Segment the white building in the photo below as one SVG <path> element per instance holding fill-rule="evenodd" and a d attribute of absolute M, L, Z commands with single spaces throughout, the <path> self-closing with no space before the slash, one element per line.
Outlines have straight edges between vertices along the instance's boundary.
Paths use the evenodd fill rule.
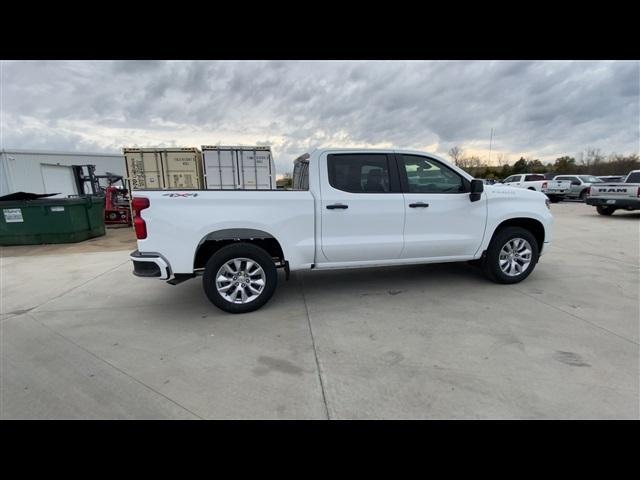
<path fill-rule="evenodd" d="M 32 150 L 4 149 L 0 151 L 0 196 L 22 191 L 29 193 L 60 193 L 60 197 L 78 194 L 76 182 L 71 165 L 95 165 L 95 173 L 102 176 L 107 172 L 119 175 L 126 176 L 125 162 L 123 155 L 113 154 Z"/>

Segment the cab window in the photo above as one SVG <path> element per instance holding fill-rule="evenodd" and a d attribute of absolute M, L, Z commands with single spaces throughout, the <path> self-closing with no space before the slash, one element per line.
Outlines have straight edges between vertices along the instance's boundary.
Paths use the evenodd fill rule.
<path fill-rule="evenodd" d="M 385 193 L 390 192 L 389 162 L 386 154 L 329 154 L 327 159 L 329 182 L 332 187 L 340 190 L 352 193 Z"/>
<path fill-rule="evenodd" d="M 400 169 L 404 168 L 407 180 L 407 191 L 410 193 L 461 193 L 467 191 L 463 177 L 445 165 L 430 158 L 414 155 L 401 155 Z"/>

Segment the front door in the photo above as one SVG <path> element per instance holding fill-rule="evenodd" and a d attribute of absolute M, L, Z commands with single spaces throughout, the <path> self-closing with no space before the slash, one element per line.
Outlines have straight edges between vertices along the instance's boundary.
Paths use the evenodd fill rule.
<path fill-rule="evenodd" d="M 431 258 L 473 256 L 481 244 L 486 223 L 487 213 L 487 200 L 485 192 L 478 201 L 470 202 L 469 182 L 448 166 L 429 157 L 403 154 L 399 156 L 400 173 L 404 191 L 406 214 L 405 223 L 404 246 L 401 258 Z"/>
<path fill-rule="evenodd" d="M 405 207 L 392 154 L 380 153 L 355 154 L 351 153 L 331 153 L 320 158 L 320 173 L 322 181 L 321 218 L 321 244 L 322 252 L 328 262 L 353 262 L 398 259 L 402 250 Z"/>

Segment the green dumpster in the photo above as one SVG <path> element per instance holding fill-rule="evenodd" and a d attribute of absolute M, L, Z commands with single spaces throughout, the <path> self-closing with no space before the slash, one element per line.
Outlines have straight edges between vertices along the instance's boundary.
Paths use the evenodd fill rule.
<path fill-rule="evenodd" d="M 78 242 L 105 234 L 104 213 L 105 198 L 100 196 L 89 196 L 76 198 L 48 198 L 32 200 L 18 200 L 0 201 L 0 245 L 23 245 L 69 243 Z"/>

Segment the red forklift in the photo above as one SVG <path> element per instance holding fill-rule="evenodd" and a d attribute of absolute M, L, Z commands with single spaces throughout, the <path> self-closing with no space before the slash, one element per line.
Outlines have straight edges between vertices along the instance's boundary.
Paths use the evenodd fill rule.
<path fill-rule="evenodd" d="M 95 175 L 95 165 L 73 165 L 79 195 L 97 195 L 104 196 L 105 200 L 104 219 L 105 225 L 110 226 L 132 226 L 132 220 L 129 195 L 122 176 L 108 172 L 104 175 Z M 105 180 L 102 185 L 99 180 Z"/>

